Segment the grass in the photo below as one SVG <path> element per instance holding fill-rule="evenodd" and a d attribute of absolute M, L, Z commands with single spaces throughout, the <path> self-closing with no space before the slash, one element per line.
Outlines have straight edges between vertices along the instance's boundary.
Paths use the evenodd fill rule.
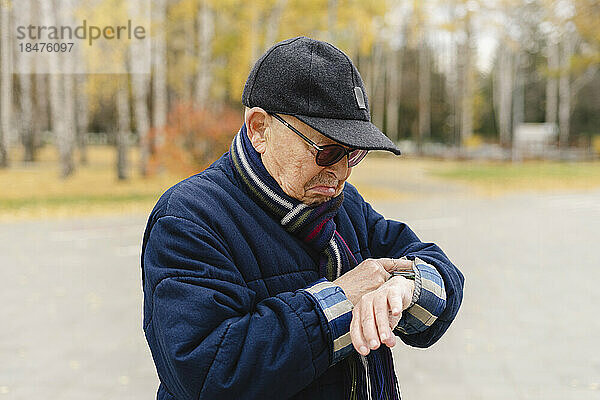
<path fill-rule="evenodd" d="M 126 212 L 149 213 L 159 196 L 169 187 L 186 176 L 166 173 L 146 178 L 141 177 L 134 168 L 138 162 L 138 153 L 132 148 L 128 154 L 130 162 L 129 179 L 122 181 L 117 180 L 114 164 L 115 150 L 106 146 L 90 146 L 88 153 L 88 165 L 78 166 L 74 175 L 65 180 L 59 178 L 58 155 L 52 147 L 46 147 L 39 152 L 39 160 L 34 163 L 23 163 L 18 161 L 21 156 L 16 150 L 12 152 L 11 167 L 0 171 L 0 220 L 26 219 L 45 217 L 59 217 L 77 215 L 121 213 Z"/>
<path fill-rule="evenodd" d="M 431 176 L 462 183 L 468 184 L 478 191 L 485 194 L 499 194 L 517 191 L 561 191 L 594 189 L 600 186 L 600 162 L 581 162 L 527 161 L 519 163 L 493 162 L 447 162 L 437 161 L 430 164 L 426 169 Z"/>
<path fill-rule="evenodd" d="M 53 147 L 48 146 L 40 151 L 39 160 L 34 163 L 20 163 L 21 153 L 16 149 L 11 151 L 11 167 L 0 171 L 0 221 L 102 214 L 129 213 L 148 214 L 161 194 L 172 185 L 185 178 L 184 174 L 164 173 L 143 179 L 135 169 L 139 156 L 134 148 L 129 153 L 130 168 L 128 181 L 117 180 L 114 166 L 115 150 L 107 146 L 90 146 L 88 153 L 89 165 L 78 166 L 74 175 L 67 180 L 59 179 L 58 155 Z M 402 192 L 398 188 L 412 182 L 412 187 L 424 184 L 434 187 L 457 183 L 477 193 L 494 195 L 523 190 L 580 190 L 600 187 L 600 162 L 570 163 L 536 161 L 519 163 L 443 161 L 387 156 L 383 153 L 377 153 L 368 157 L 359 168 L 354 170 L 350 180 L 368 201 L 378 200 L 401 201 L 413 198 L 418 195 L 414 190 Z"/>

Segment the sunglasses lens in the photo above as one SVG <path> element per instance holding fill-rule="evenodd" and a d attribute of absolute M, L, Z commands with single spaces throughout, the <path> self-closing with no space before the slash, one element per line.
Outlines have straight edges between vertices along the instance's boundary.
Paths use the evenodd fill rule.
<path fill-rule="evenodd" d="M 348 157 L 348 167 L 352 167 L 356 165 L 367 155 L 368 151 L 369 150 L 364 150 L 358 149 L 351 152 Z"/>
<path fill-rule="evenodd" d="M 344 149 L 340 146 L 334 145 L 329 146 L 324 146 L 322 150 L 318 152 L 316 159 L 316 163 L 321 166 L 329 166 L 334 164 L 338 162 L 345 154 Z"/>

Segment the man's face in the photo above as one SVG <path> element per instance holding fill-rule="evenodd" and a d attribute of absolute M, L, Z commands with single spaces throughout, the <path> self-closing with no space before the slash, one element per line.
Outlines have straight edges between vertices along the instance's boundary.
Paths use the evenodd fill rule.
<path fill-rule="evenodd" d="M 255 149 L 261 154 L 261 158 L 267 170 L 279 184 L 286 194 L 306 204 L 318 204 L 329 200 L 342 192 L 346 179 L 350 176 L 352 168 L 348 168 L 347 157 L 344 157 L 334 165 L 323 167 L 316 164 L 315 158 L 317 150 L 290 129 L 268 114 L 256 117 L 263 120 L 254 126 L 251 116 L 250 122 L 247 114 L 246 122 L 248 127 L 249 135 Z M 297 119 L 286 115 L 280 116 L 318 145 L 339 144 L 323 135 Z M 263 135 L 259 135 L 262 129 Z"/>

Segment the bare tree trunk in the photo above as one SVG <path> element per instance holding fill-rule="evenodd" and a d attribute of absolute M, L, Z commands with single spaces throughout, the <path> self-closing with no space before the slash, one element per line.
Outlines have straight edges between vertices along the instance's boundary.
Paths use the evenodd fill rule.
<path fill-rule="evenodd" d="M 40 146 L 39 134 L 50 129 L 50 117 L 48 114 L 48 74 L 38 72 L 41 68 L 40 64 L 41 62 L 40 58 L 36 56 L 35 61 L 36 74 L 35 75 L 35 112 L 36 118 L 34 118 L 34 123 L 36 134 L 36 147 Z"/>
<path fill-rule="evenodd" d="M 63 102 L 65 122 L 65 130 L 61 136 L 61 158 L 63 167 L 62 171 L 63 177 L 68 177 L 74 172 L 75 168 L 74 157 L 73 157 L 76 139 L 76 127 L 75 102 L 75 81 L 73 73 L 66 73 L 63 78 L 64 92 Z M 72 60 L 64 60 L 69 64 Z"/>
<path fill-rule="evenodd" d="M 558 82 L 555 76 L 559 68 L 559 49 L 558 44 L 549 42 L 547 50 L 548 52 L 547 56 L 548 68 L 548 76 L 546 84 L 546 98 L 545 121 L 549 123 L 557 123 L 557 106 Z"/>
<path fill-rule="evenodd" d="M 466 23 L 466 37 L 462 53 L 464 62 L 463 75 L 463 83 L 461 101 L 461 128 L 460 133 L 461 141 L 461 145 L 473 135 L 473 104 L 474 78 L 472 48 L 472 32 L 469 20 Z"/>
<path fill-rule="evenodd" d="M 83 165 L 88 165 L 87 142 L 88 127 L 89 121 L 88 110 L 89 108 L 87 90 L 87 79 L 85 74 L 78 74 L 75 79 L 77 96 L 77 102 L 76 106 L 77 110 L 77 115 L 76 119 L 77 125 L 76 133 L 77 143 L 77 147 L 79 151 L 79 163 Z"/>
<path fill-rule="evenodd" d="M 62 177 L 65 178 L 69 176 L 74 172 L 75 168 L 73 153 L 75 148 L 76 134 L 75 93 L 75 60 L 71 57 L 64 58 L 62 67 L 64 72 L 63 81 L 64 89 L 63 93 L 62 106 L 64 109 L 64 131 L 59 132 L 60 142 L 59 148 L 62 167 Z M 73 0 L 63 0 L 60 4 L 64 6 L 64 10 L 60 10 L 57 14 L 59 23 L 64 26 L 71 26 L 75 25 L 72 12 L 73 13 L 74 8 Z"/>
<path fill-rule="evenodd" d="M 164 141 L 164 131 L 167 121 L 168 106 L 167 75 L 167 71 L 166 30 L 166 9 L 167 5 L 166 0 L 155 0 L 152 5 L 153 22 L 156 24 L 157 28 L 153 43 L 153 54 L 152 52 L 154 73 L 153 80 L 153 124 L 156 131 L 156 146 L 161 147 Z"/>
<path fill-rule="evenodd" d="M 131 76 L 134 107 L 134 114 L 138 133 L 140 154 L 139 166 L 138 166 L 140 174 L 144 177 L 148 175 L 148 164 L 150 153 L 150 144 L 148 139 L 148 135 L 150 128 L 150 121 L 147 102 L 147 98 L 149 90 L 149 77 L 145 74 L 133 73 Z"/>
<path fill-rule="evenodd" d="M 201 7 L 198 14 L 198 24 L 200 28 L 198 34 L 199 55 L 198 56 L 198 71 L 196 79 L 196 105 L 201 108 L 205 107 L 209 99 L 211 82 L 212 82 L 211 47 L 214 34 L 213 14 L 208 4 L 208 0 L 202 0 Z"/>
<path fill-rule="evenodd" d="M 570 63 L 574 52 L 575 40 L 571 34 L 564 34 L 564 41 L 562 42 L 561 67 L 559 82 L 559 108 L 558 112 L 560 133 L 559 134 L 559 145 L 562 149 L 568 145 L 570 131 L 571 94 L 570 69 Z"/>
<path fill-rule="evenodd" d="M 50 113 L 52 130 L 55 138 L 59 153 L 61 171 L 60 175 L 64 178 L 68 177 L 74 170 L 74 166 L 72 156 L 71 142 L 68 136 L 70 132 L 67 120 L 68 116 L 67 111 L 68 106 L 64 107 L 65 97 L 65 86 L 63 78 L 64 77 L 62 67 L 59 63 L 59 59 L 54 57 L 49 57 L 49 83 Z M 46 26 L 54 25 L 58 23 L 53 5 L 49 2 L 40 2 L 41 12 Z M 61 15 L 66 10 L 58 10 L 57 14 Z"/>
<path fill-rule="evenodd" d="M 73 98 L 77 98 L 73 108 L 75 112 L 74 122 L 75 128 L 75 143 L 74 147 L 78 148 L 79 158 L 79 163 L 82 165 L 88 165 L 87 140 L 89 117 L 89 109 L 87 87 L 87 74 L 78 74 L 73 76 L 74 82 L 74 93 Z M 74 50 L 73 55 L 75 58 L 75 62 L 84 62 L 81 47 L 77 46 Z"/>
<path fill-rule="evenodd" d="M 191 67 L 191 61 L 196 61 L 198 57 L 195 48 L 196 40 L 190 40 L 189 38 L 197 37 L 195 25 L 196 18 L 193 16 L 185 16 L 180 22 L 183 28 L 183 37 L 185 38 L 183 46 L 183 56 L 181 61 L 190 66 L 190 68 L 186 68 L 186 71 L 182 71 L 182 75 L 180 78 L 183 83 L 182 93 L 179 99 L 191 104 L 194 100 L 194 88 L 196 77 L 196 75 Z M 201 25 L 199 29 L 203 29 Z"/>
<path fill-rule="evenodd" d="M 23 161 L 29 162 L 35 160 L 36 147 L 35 146 L 35 132 L 33 126 L 33 110 L 32 95 L 31 74 L 20 72 L 19 77 L 21 92 L 20 96 L 21 114 L 21 127 L 22 131 L 21 133 L 22 143 L 24 147 L 24 154 Z"/>
<path fill-rule="evenodd" d="M 513 102 L 513 119 L 512 128 L 514 133 L 517 126 L 524 122 L 525 106 L 525 87 L 524 76 L 525 72 L 524 70 L 526 61 L 525 54 L 520 50 L 516 56 L 514 97 Z"/>
<path fill-rule="evenodd" d="M 31 54 L 26 52 L 17 52 L 18 61 L 20 66 L 18 75 L 20 91 L 19 101 L 20 105 L 20 136 L 24 149 L 23 161 L 29 162 L 35 160 L 35 150 L 33 122 L 32 81 L 32 61 Z M 25 21 L 31 18 L 31 4 L 30 0 L 21 0 L 18 7 L 14 8 L 15 17 L 21 21 Z"/>
<path fill-rule="evenodd" d="M 117 175 L 119 180 L 123 180 L 127 179 L 127 170 L 128 134 L 130 131 L 131 125 L 129 101 L 128 79 L 128 75 L 126 74 L 119 78 L 119 86 L 117 90 L 116 99 L 117 122 L 116 135 L 117 159 Z"/>
<path fill-rule="evenodd" d="M 337 22 L 338 4 L 338 0 L 327 0 L 327 8 L 328 28 L 327 33 L 328 31 L 328 41 L 335 43 L 336 39 L 336 26 Z"/>
<path fill-rule="evenodd" d="M 449 114 L 447 121 L 449 126 L 448 133 L 448 138 L 450 142 L 456 144 L 459 138 L 459 119 L 460 111 L 459 96 L 461 84 L 460 72 L 461 68 L 461 64 L 459 61 L 462 56 L 459 52 L 460 48 L 455 30 L 449 30 L 449 45 L 447 49 L 447 56 L 449 60 L 446 75 L 446 89 L 449 105 Z M 448 3 L 448 18 L 453 22 L 456 18 L 456 0 L 450 0 Z"/>
<path fill-rule="evenodd" d="M 43 145 L 42 138 L 42 132 L 46 132 L 50 129 L 49 112 L 48 105 L 49 107 L 49 96 L 48 89 L 47 72 L 44 67 L 46 62 L 44 58 L 33 56 L 32 68 L 35 70 L 35 74 L 31 78 L 31 84 L 35 86 L 32 96 L 32 141 L 31 145 L 33 155 L 32 159 L 35 159 L 35 154 L 39 148 Z M 42 11 L 40 2 L 30 2 L 30 15 L 39 15 Z"/>
<path fill-rule="evenodd" d="M 449 133 L 449 138 L 452 143 L 457 143 L 460 108 L 458 100 L 460 91 L 460 79 L 459 74 L 460 70 L 460 66 L 458 54 L 459 47 L 455 38 L 455 34 L 451 33 L 451 37 L 449 49 L 448 51 L 450 60 L 447 73 L 446 86 L 447 95 L 449 100 L 450 106 L 448 121 L 450 126 Z"/>
<path fill-rule="evenodd" d="M 47 74 L 43 73 L 35 73 L 35 81 L 34 112 L 35 118 L 33 119 L 34 139 L 34 146 L 37 150 L 43 145 L 41 133 L 49 130 L 48 97 L 48 93 Z M 35 63 L 37 70 L 40 60 L 38 57 Z"/>
<path fill-rule="evenodd" d="M 401 64 L 398 60 L 401 51 L 395 51 L 391 50 L 386 60 L 388 83 L 386 93 L 386 134 L 393 140 L 399 140 L 399 101 L 401 94 L 401 75 L 402 77 Z"/>
<path fill-rule="evenodd" d="M 254 5 L 250 5 L 250 9 L 249 24 L 250 25 L 249 32 L 250 49 L 251 59 L 251 65 L 255 63 L 260 56 L 261 47 L 260 36 L 260 28 L 263 25 L 261 20 L 260 11 L 260 7 Z"/>
<path fill-rule="evenodd" d="M 12 57 L 12 45 L 10 39 L 10 11 L 8 2 L 0 1 L 0 168 L 4 168 L 8 166 L 8 160 L 7 145 L 12 123 L 11 119 L 12 109 L 12 67 L 11 63 Z"/>
<path fill-rule="evenodd" d="M 265 34 L 264 49 L 266 50 L 272 46 L 276 42 L 282 17 L 288 3 L 288 0 L 277 0 L 275 6 L 274 6 L 269 19 L 269 23 L 267 24 Z"/>
<path fill-rule="evenodd" d="M 512 104 L 513 82 L 513 54 L 502 45 L 499 46 L 498 61 L 498 68 L 496 81 L 497 115 L 500 140 L 500 144 L 504 147 L 508 147 L 511 141 L 512 123 Z"/>
<path fill-rule="evenodd" d="M 61 105 L 64 98 L 64 91 L 62 75 L 56 72 L 58 70 L 58 66 L 51 62 L 50 66 L 49 83 L 50 111 L 51 125 L 54 138 L 55 137 L 57 148 L 58 146 L 61 162 L 61 176 L 67 176 L 73 166 L 68 164 L 68 159 L 64 159 L 64 144 L 62 139 L 64 135 L 65 127 L 65 119 L 63 109 Z"/>
<path fill-rule="evenodd" d="M 431 133 L 431 77 L 429 49 L 424 39 L 422 40 L 419 49 L 419 64 L 418 68 L 419 80 L 419 97 L 418 120 L 418 140 L 417 142 L 420 153 L 423 142 L 429 138 Z"/>
<path fill-rule="evenodd" d="M 148 174 L 148 165 L 150 154 L 151 144 L 148 137 L 151 126 L 150 115 L 148 104 L 148 96 L 150 92 L 150 75 L 142 72 L 144 68 L 142 55 L 144 51 L 145 44 L 140 42 L 133 42 L 130 47 L 130 55 L 129 60 L 131 68 L 131 80 L 132 92 L 133 110 L 138 136 L 140 156 L 138 168 L 141 176 L 146 177 Z M 136 6 L 137 1 L 129 1 L 129 10 L 132 15 L 136 15 L 140 10 Z"/>
<path fill-rule="evenodd" d="M 384 66 L 385 60 L 383 52 L 383 43 L 375 43 L 373 46 L 372 55 L 369 69 L 371 74 L 371 94 L 370 92 L 372 121 L 379 129 L 383 129 L 385 106 L 385 71 Z"/>

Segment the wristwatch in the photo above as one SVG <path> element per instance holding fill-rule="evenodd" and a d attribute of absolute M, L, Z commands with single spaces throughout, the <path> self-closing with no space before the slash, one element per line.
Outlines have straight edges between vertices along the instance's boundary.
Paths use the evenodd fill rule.
<path fill-rule="evenodd" d="M 413 269 L 412 268 L 409 270 L 395 270 L 390 272 L 391 275 L 390 279 L 395 276 L 402 276 L 407 279 L 415 280 L 415 273 Z"/>

